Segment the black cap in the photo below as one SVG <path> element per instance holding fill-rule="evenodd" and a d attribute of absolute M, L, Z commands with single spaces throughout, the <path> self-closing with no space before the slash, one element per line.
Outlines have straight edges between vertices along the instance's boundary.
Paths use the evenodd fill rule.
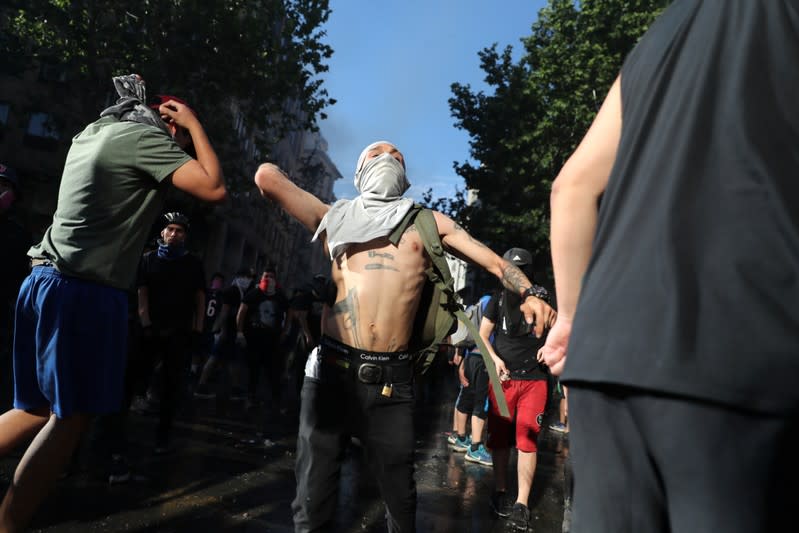
<path fill-rule="evenodd" d="M 503 258 L 517 266 L 521 266 L 528 265 L 532 264 L 532 254 L 527 250 L 520 248 L 510 248 L 503 256 Z"/>

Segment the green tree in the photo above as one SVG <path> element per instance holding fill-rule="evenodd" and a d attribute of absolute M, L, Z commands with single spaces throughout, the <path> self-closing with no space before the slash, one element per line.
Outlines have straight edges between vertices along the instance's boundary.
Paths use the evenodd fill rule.
<path fill-rule="evenodd" d="M 468 162 L 455 163 L 456 172 L 464 178 L 467 188 L 480 190 L 477 205 L 462 208 L 458 216 L 474 235 L 500 252 L 512 246 L 528 247 L 545 265 L 549 257 L 549 194 L 551 183 L 590 125 L 607 91 L 620 70 L 623 60 L 653 20 L 667 4 L 666 0 L 551 0 L 540 12 L 529 37 L 523 39 L 524 53 L 519 62 L 513 62 L 511 46 L 499 51 L 496 44 L 478 53 L 486 82 L 494 93 L 474 92 L 469 85 L 454 83 L 449 105 L 457 126 L 470 134 L 470 154 L 476 165 Z"/>
<path fill-rule="evenodd" d="M 239 180 L 249 180 L 253 156 L 242 156 L 240 131 L 256 131 L 254 158 L 269 156 L 270 147 L 288 131 L 316 127 L 317 118 L 324 118 L 324 107 L 333 103 L 319 77 L 328 68 L 324 61 L 332 55 L 332 49 L 322 42 L 325 33 L 322 27 L 330 13 L 327 0 L 26 0 L 4 7 L 0 44 L 13 56 L 2 64 L 5 73 L 20 72 L 32 62 L 57 67 L 66 82 L 52 84 L 52 99 L 64 103 L 54 114 L 67 139 L 115 99 L 111 76 L 133 72 L 141 73 L 148 85 L 149 93 L 176 94 L 188 100 L 200 116 L 222 159 L 228 183 L 235 189 Z M 240 115 L 232 110 L 235 102 L 248 123 L 242 128 Z M 26 57 L 27 62 L 16 61 L 12 58 Z"/>

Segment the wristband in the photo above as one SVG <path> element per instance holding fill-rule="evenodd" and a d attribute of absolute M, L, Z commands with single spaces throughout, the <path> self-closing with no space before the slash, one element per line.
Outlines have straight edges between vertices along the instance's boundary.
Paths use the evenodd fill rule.
<path fill-rule="evenodd" d="M 538 293 L 534 286 L 529 286 L 522 294 L 522 299 L 523 301 L 532 296 L 533 297 L 539 298 Z"/>

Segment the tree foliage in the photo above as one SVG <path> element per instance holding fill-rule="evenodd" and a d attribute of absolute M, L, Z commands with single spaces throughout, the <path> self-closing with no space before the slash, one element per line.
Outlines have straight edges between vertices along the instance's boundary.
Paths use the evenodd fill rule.
<path fill-rule="evenodd" d="M 455 164 L 456 172 L 464 178 L 467 188 L 479 190 L 479 201 L 475 206 L 463 207 L 459 217 L 475 236 L 500 251 L 513 246 L 528 247 L 538 258 L 549 258 L 549 194 L 552 181 L 587 130 L 626 56 L 656 16 L 668 2 L 663 0 L 550 0 L 532 27 L 532 34 L 523 40 L 524 52 L 519 62 L 514 62 L 510 45 L 499 51 L 496 44 L 479 52 L 481 66 L 492 94 L 472 90 L 470 86 L 454 83 L 449 104 L 457 126 L 470 134 L 470 156 L 478 163 L 463 162 Z"/>
<path fill-rule="evenodd" d="M 321 29 L 330 14 L 327 0 L 27 0 L 3 9 L 9 15 L 3 25 L 1 45 L 15 57 L 26 59 L 25 63 L 9 60 L 3 65 L 6 72 L 30 65 L 29 59 L 63 69 L 66 82 L 57 86 L 57 100 L 66 103 L 54 112 L 62 123 L 79 127 L 96 117 L 113 93 L 112 76 L 136 71 L 146 79 L 150 97 L 156 92 L 183 96 L 197 111 L 224 163 L 229 181 L 253 162 L 241 160 L 241 125 L 230 104 L 235 101 L 248 121 L 245 130 L 261 132 L 254 140 L 260 154 L 267 155 L 273 143 L 290 130 L 315 128 L 317 118 L 324 118 L 324 108 L 335 101 L 330 99 L 319 75 L 327 70 L 326 62 L 333 50 L 321 41 L 326 33 Z"/>

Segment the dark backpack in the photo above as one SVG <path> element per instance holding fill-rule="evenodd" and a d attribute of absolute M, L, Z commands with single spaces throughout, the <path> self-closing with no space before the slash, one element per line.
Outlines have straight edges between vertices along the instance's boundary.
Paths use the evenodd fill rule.
<path fill-rule="evenodd" d="M 480 351 L 474 349 L 477 343 L 473 332 L 479 333 L 480 325 L 482 321 L 483 312 L 487 303 L 491 295 L 485 295 L 479 299 L 476 303 L 468 306 L 464 311 L 465 314 L 474 327 L 468 327 L 466 323 L 459 321 L 457 331 L 452 334 L 450 341 L 454 346 L 461 348 L 470 349 L 474 351 Z"/>
<path fill-rule="evenodd" d="M 509 412 L 497 373 L 488 351 L 469 317 L 465 313 L 454 292 L 454 282 L 445 255 L 438 228 L 431 210 L 415 204 L 389 236 L 389 240 L 392 244 L 397 245 L 405 231 L 411 224 L 415 225 L 431 261 L 430 267 L 426 270 L 427 280 L 424 286 L 412 332 L 409 348 L 414 354 L 413 359 L 414 367 L 418 373 L 425 373 L 435 359 L 440 344 L 456 330 L 458 319 L 471 330 L 471 334 L 480 349 L 498 404 L 501 416 L 509 417 Z"/>

